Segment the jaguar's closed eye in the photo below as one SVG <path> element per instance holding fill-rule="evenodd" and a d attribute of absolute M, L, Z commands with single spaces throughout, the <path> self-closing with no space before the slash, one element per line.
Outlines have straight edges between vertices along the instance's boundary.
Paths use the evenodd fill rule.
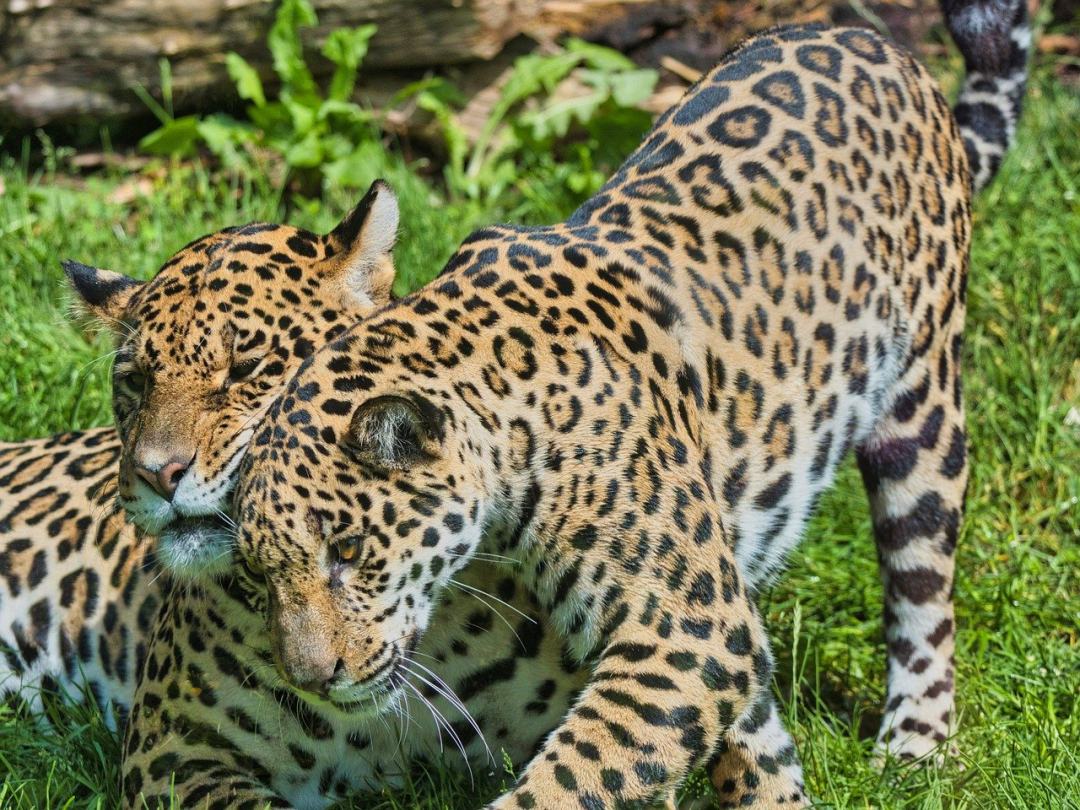
<path fill-rule="evenodd" d="M 250 564 L 247 559 L 245 559 L 243 555 L 236 555 L 236 558 L 240 560 L 241 566 L 245 573 L 254 581 L 261 584 L 266 582 L 266 578 L 263 572 Z"/>
<path fill-rule="evenodd" d="M 229 370 L 228 377 L 229 383 L 234 383 L 242 380 L 250 376 L 257 368 L 261 362 L 261 358 L 251 358 L 232 364 Z"/>
<path fill-rule="evenodd" d="M 133 371 L 120 375 L 118 382 L 128 393 L 136 395 L 141 395 L 145 390 L 147 383 L 147 377 L 144 373 L 137 371 Z"/>

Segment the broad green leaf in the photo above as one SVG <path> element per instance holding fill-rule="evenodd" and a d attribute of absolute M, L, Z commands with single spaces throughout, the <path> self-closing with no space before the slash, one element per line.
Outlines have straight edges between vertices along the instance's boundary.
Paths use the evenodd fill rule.
<path fill-rule="evenodd" d="M 385 162 L 386 154 L 378 142 L 370 141 L 356 146 L 352 151 L 322 167 L 325 185 L 330 188 L 363 188 L 368 186 L 380 173 Z"/>
<path fill-rule="evenodd" d="M 200 136 L 198 131 L 199 117 L 195 115 L 191 115 L 172 120 L 156 130 L 143 137 L 139 142 L 139 149 L 154 154 L 183 156 L 191 153 Z"/>
<path fill-rule="evenodd" d="M 323 153 L 323 160 L 327 162 L 339 159 L 353 152 L 356 147 L 356 139 L 339 133 L 323 134 L 320 138 L 320 142 Z"/>
<path fill-rule="evenodd" d="M 235 52 L 230 52 L 225 59 L 228 72 L 235 84 L 238 93 L 241 98 L 252 101 L 258 107 L 263 107 L 266 103 L 262 82 L 257 72 L 245 59 Z"/>
<path fill-rule="evenodd" d="M 323 45 L 322 53 L 335 64 L 335 69 L 329 85 L 328 96 L 331 100 L 343 101 L 348 100 L 352 94 L 356 81 L 358 69 L 367 53 L 369 41 L 376 31 L 376 26 L 370 24 L 353 28 L 343 28 L 333 31 Z"/>
<path fill-rule="evenodd" d="M 318 88 L 304 60 L 302 44 L 299 35 L 299 28 L 317 25 L 317 17 L 308 0 L 282 0 L 268 35 L 268 45 L 272 55 L 274 69 L 285 88 L 295 97 L 313 105 L 318 104 Z"/>
<path fill-rule="evenodd" d="M 581 56 L 567 51 L 552 55 L 528 54 L 516 60 L 511 74 L 500 94 L 500 106 L 509 107 L 542 90 L 551 91 L 581 60 Z"/>
<path fill-rule="evenodd" d="M 323 161 L 323 152 L 319 137 L 315 132 L 310 132 L 302 140 L 295 142 L 285 150 L 285 160 L 291 167 L 302 168 L 311 168 L 318 167 Z"/>
<path fill-rule="evenodd" d="M 318 107 L 313 108 L 295 99 L 291 92 L 282 91 L 281 102 L 289 114 L 294 132 L 297 137 L 306 135 L 314 126 Z"/>
<path fill-rule="evenodd" d="M 352 102 L 330 99 L 321 104 L 316 115 L 317 120 L 322 121 L 334 119 L 339 123 L 350 125 L 358 125 L 369 124 L 373 119 L 373 114 L 369 111 Z"/>
<path fill-rule="evenodd" d="M 569 38 L 565 44 L 566 50 L 570 53 L 576 54 L 594 68 L 611 73 L 636 69 L 637 65 L 626 56 L 611 48 L 587 42 L 577 38 Z"/>
<path fill-rule="evenodd" d="M 198 126 L 198 133 L 211 151 L 229 168 L 235 169 L 248 167 L 249 162 L 242 148 L 244 144 L 258 142 L 258 132 L 249 124 L 237 121 L 226 115 L 211 115 L 201 121 Z"/>
<path fill-rule="evenodd" d="M 280 102 L 270 102 L 261 107 L 248 107 L 247 114 L 252 123 L 268 135 L 279 135 L 284 131 L 290 129 L 292 125 L 292 117 L 285 105 Z"/>
<path fill-rule="evenodd" d="M 520 122 L 531 128 L 534 139 L 542 140 L 552 137 L 560 138 L 565 137 L 572 122 L 576 120 L 582 123 L 588 122 L 609 96 L 602 90 L 582 95 L 550 102 L 538 111 L 522 115 Z"/>
<path fill-rule="evenodd" d="M 652 93 L 658 79 L 658 73 L 651 69 L 638 69 L 610 75 L 609 80 L 614 101 L 621 107 L 636 107 L 647 99 Z"/>

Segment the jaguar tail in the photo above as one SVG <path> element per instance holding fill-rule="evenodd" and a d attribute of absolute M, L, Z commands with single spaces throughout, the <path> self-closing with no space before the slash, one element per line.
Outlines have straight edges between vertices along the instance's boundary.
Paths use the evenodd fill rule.
<path fill-rule="evenodd" d="M 973 190 L 977 192 L 987 185 L 996 173 L 1007 150 L 1013 143 L 1025 89 L 1032 36 L 1028 17 L 1027 0 L 941 0 L 946 24 L 965 60 L 966 78 L 954 110 L 964 141 L 970 167 Z"/>

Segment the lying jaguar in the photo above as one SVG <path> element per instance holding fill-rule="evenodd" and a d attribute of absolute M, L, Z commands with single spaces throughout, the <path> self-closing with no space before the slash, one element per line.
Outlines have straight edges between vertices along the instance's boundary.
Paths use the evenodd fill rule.
<path fill-rule="evenodd" d="M 158 475 L 169 464 L 139 463 L 138 441 L 144 421 L 151 436 L 158 411 L 169 412 L 167 397 L 131 402 L 148 380 L 117 373 L 118 414 L 137 424 L 125 434 L 125 502 L 147 527 L 166 530 L 160 556 L 175 570 L 187 573 L 223 558 L 231 538 L 217 524 L 176 518 L 213 516 L 224 504 L 245 429 L 304 355 L 361 311 L 326 306 L 326 287 L 316 296 L 297 296 L 299 289 L 316 283 L 312 236 L 264 226 L 215 235 L 179 254 L 141 295 L 150 302 L 168 300 L 170 307 L 122 307 L 138 298 L 134 284 L 82 269 L 83 294 L 105 319 L 121 315 L 130 350 L 154 348 L 147 336 L 189 333 L 205 312 L 226 312 L 229 328 L 259 332 L 272 343 L 278 360 L 259 367 L 239 362 L 229 371 L 226 398 L 195 396 L 184 399 L 198 424 L 172 425 L 171 440 L 199 445 L 194 455 L 168 458 L 172 474 Z M 127 707 L 166 581 L 143 574 L 149 544 L 111 507 L 116 480 L 111 470 L 122 448 L 110 430 L 5 446 L 0 498 L 1 629 L 8 669 L 26 683 L 52 682 L 88 687 L 102 702 Z M 229 682 L 237 677 L 207 637 L 250 638 L 246 654 L 261 678 L 272 678 L 259 610 L 261 589 L 244 589 L 241 577 L 173 595 L 155 643 L 175 644 L 176 659 L 199 664 L 188 668 L 183 696 L 169 686 L 167 701 L 204 708 L 211 723 L 201 727 L 203 748 L 221 770 L 245 772 L 269 794 L 271 780 L 301 805 L 380 774 L 363 762 L 372 735 L 314 737 L 307 732 L 326 705 L 304 704 L 274 681 L 262 710 L 287 757 L 284 764 L 219 688 L 211 695 L 198 684 Z M 464 696 L 490 738 L 503 744 L 521 730 L 520 760 L 556 721 L 583 677 L 538 624 L 503 610 L 517 626 L 510 631 L 476 592 L 445 596 L 437 624 L 445 629 L 443 645 L 430 631 L 423 643 L 436 650 L 436 667 Z M 987 181 L 1009 140 L 1022 86 L 1024 42 L 972 51 L 973 34 L 965 51 L 990 61 L 971 76 L 957 111 L 972 156 L 982 156 L 976 183 Z M 463 576 L 477 576 L 471 587 L 499 593 L 533 620 L 541 615 L 529 597 L 506 577 L 502 564 L 474 565 Z M 147 772 L 146 784 L 168 788 L 170 767 L 187 761 L 183 744 L 171 760 L 167 740 L 157 761 L 135 752 L 127 787 L 131 796 Z M 157 373 L 184 373 L 201 385 L 202 368 L 187 368 L 197 337 L 185 349 L 154 355 Z M 176 775 L 176 792 L 193 800 L 209 792 L 196 764 Z M 345 749 L 362 763 L 334 782 L 335 759 Z M 223 762 L 216 752 L 250 744 L 256 756 Z M 460 717 L 451 703 L 417 679 L 421 689 L 450 717 Z M 452 723 L 478 762 L 483 748 L 462 723 Z M 953 9 L 953 32 L 963 44 L 965 8 Z M 474 708 L 485 691 L 495 689 L 490 717 Z M 147 696 L 166 689 L 166 676 L 158 672 L 149 682 Z M 364 297 L 385 297 L 388 279 L 385 275 Z M 889 741 L 893 751 L 904 754 L 914 737 Z M 186 623 L 182 636 L 168 625 L 179 618 Z M 207 459 L 216 459 L 219 469 L 198 469 Z M 282 777 L 275 781 L 266 773 L 270 764 Z M 893 667 L 889 683 L 906 670 Z M 179 384 L 176 395 L 186 397 L 187 385 Z M 424 734 L 413 726 L 410 742 Z M 212 267 L 216 277 L 198 281 Z"/>
<path fill-rule="evenodd" d="M 92 695 L 114 726 L 127 714 L 159 608 L 171 586 L 154 568 L 155 556 L 181 578 L 227 568 L 232 538 L 217 519 L 254 422 L 313 347 L 333 338 L 365 311 L 388 301 L 394 271 L 389 254 L 396 225 L 396 202 L 386 186 L 378 183 L 334 232 L 324 238 L 297 229 L 261 224 L 225 229 L 191 243 L 169 260 L 150 284 L 73 262 L 64 264 L 82 308 L 123 335 L 115 367 L 114 403 L 120 431 L 104 428 L 0 446 L 0 690 L 22 689 L 33 706 L 39 706 L 43 690 Z M 136 336 L 168 371 L 150 393 L 148 379 L 128 367 Z M 189 340 L 187 353 L 177 342 L 179 335 Z M 144 530 L 162 534 L 157 544 Z M 161 455 L 169 456 L 169 468 L 159 464 Z"/>
<path fill-rule="evenodd" d="M 298 806 L 320 805 L 358 786 L 384 784 L 419 756 L 438 757 L 444 744 L 486 752 L 473 763 L 490 766 L 489 754 L 442 680 L 452 680 L 492 743 L 523 762 L 560 717 L 583 680 L 528 593 L 509 582 L 504 560 L 480 561 L 459 577 L 460 592 L 443 601 L 439 632 L 425 641 L 414 682 L 424 712 L 411 718 L 408 741 L 347 713 L 327 719 L 301 701 L 274 674 L 259 598 L 243 577 L 228 577 L 233 540 L 227 511 L 235 469 L 256 421 L 303 359 L 389 295 L 394 272 L 389 253 L 397 231 L 397 204 L 388 186 L 377 182 L 353 212 L 325 237 L 284 226 L 257 224 L 223 230 L 185 246 L 147 283 L 76 263 L 64 267 L 87 313 L 115 328 L 119 340 L 113 383 L 117 430 L 99 429 L 0 447 L 0 690 L 21 692 L 38 711 L 46 691 L 94 698 L 112 726 L 123 726 L 141 681 L 140 708 L 161 707 L 155 723 L 183 711 L 175 726 L 184 734 L 156 737 L 139 715 L 129 725 L 132 748 L 158 741 L 167 751 L 140 771 L 141 750 L 125 760 L 129 804 L 142 807 L 139 793 L 172 795 L 187 807 L 205 798 L 204 780 L 240 769 L 251 780 L 263 779 L 266 796 L 289 795 Z M 172 666 L 153 652 L 167 647 L 183 665 L 182 681 L 167 681 Z M 233 747 L 222 727 L 231 726 L 255 756 Z M 340 720 L 349 732 L 325 737 L 329 724 Z M 331 763 L 344 774 L 332 783 L 327 775 Z M 207 759 L 192 756 L 206 743 Z M 239 667 L 256 670 L 256 681 Z"/>
<path fill-rule="evenodd" d="M 916 756 L 947 740 L 953 715 L 953 559 L 967 474 L 960 364 L 971 224 L 972 164 L 982 173 L 986 151 L 965 152 L 965 134 L 932 79 L 911 57 L 868 30 L 800 25 L 752 38 L 688 91 L 603 189 L 563 223 L 545 227 L 490 226 L 469 237 L 430 286 L 378 310 L 308 358 L 258 428 L 237 485 L 238 549 L 262 598 L 276 668 L 312 704 L 383 718 L 406 706 L 415 650 L 439 624 L 438 602 L 475 554 L 507 555 L 589 679 L 569 711 L 495 808 L 642 807 L 669 796 L 693 767 L 714 761 L 713 780 L 725 799 L 770 806 L 806 803 L 792 745 L 770 702 L 768 646 L 749 598 L 797 541 L 840 460 L 854 447 L 869 494 L 884 577 L 891 680 L 882 741 Z M 1001 45 L 997 64 L 1020 70 L 1027 40 L 1019 4 L 1008 21 L 969 13 L 983 47 Z M 965 118 L 983 135 L 992 110 L 982 99 Z"/>

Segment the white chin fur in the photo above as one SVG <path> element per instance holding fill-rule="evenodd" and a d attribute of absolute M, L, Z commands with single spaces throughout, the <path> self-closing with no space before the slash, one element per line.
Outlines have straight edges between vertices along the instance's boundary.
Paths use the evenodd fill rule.
<path fill-rule="evenodd" d="M 156 553 L 159 563 L 172 575 L 184 580 L 212 579 L 228 571 L 232 564 L 232 554 L 235 544 L 233 535 L 226 527 L 211 519 L 178 520 L 159 534 Z"/>
<path fill-rule="evenodd" d="M 232 472 L 236 467 L 241 454 L 237 454 L 237 462 L 229 465 L 219 483 L 199 481 L 195 470 L 189 471 L 182 479 L 171 502 L 161 497 L 145 482 L 136 481 L 132 500 L 123 500 L 123 505 L 133 523 L 148 533 L 157 537 L 156 556 L 163 568 L 177 578 L 187 580 L 212 579 L 224 574 L 231 566 L 234 538 L 230 530 L 217 518 L 225 513 Z"/>
<path fill-rule="evenodd" d="M 131 521 L 138 527 L 149 534 L 157 535 L 167 526 L 178 517 L 176 511 L 170 503 L 162 498 L 145 483 L 137 480 L 134 487 L 134 497 L 130 499 L 122 499 L 121 503 Z"/>

